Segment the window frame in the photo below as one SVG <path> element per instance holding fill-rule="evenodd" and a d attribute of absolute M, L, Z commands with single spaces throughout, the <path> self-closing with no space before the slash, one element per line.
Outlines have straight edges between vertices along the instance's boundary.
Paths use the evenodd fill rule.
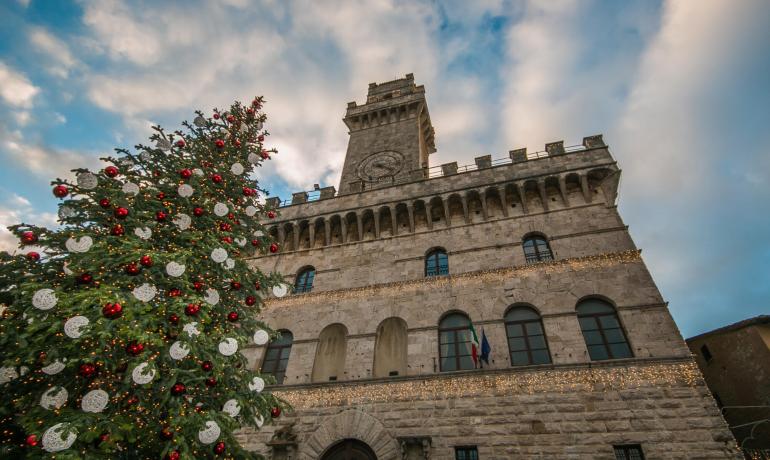
<path fill-rule="evenodd" d="M 576 306 L 576 311 L 579 325 L 589 357 L 590 361 L 605 361 L 617 359 L 629 359 L 635 357 L 628 335 L 615 306 L 605 299 L 596 297 L 588 297 L 581 300 Z M 616 321 L 623 336 L 624 342 L 629 350 L 630 356 L 624 357 L 615 357 L 610 345 L 615 345 L 622 342 L 609 342 L 605 333 L 605 328 L 598 318 L 611 315 Z M 580 320 L 582 318 L 592 318 L 594 322 L 598 327 L 590 331 L 598 331 L 602 340 L 602 344 L 608 357 L 601 359 L 596 359 L 591 356 L 590 345 L 586 339 L 585 331 Z M 607 305 L 613 311 L 609 312 L 589 313 L 581 313 L 577 310 L 583 302 L 590 300 L 597 300 Z"/>
<path fill-rule="evenodd" d="M 638 452 L 639 456 L 638 460 L 645 460 L 644 452 L 640 444 L 622 444 L 620 445 L 613 445 L 613 450 L 616 460 L 631 460 L 631 451 L 634 450 Z M 623 457 L 621 458 L 618 457 L 619 450 Z"/>
<path fill-rule="evenodd" d="M 464 371 L 476 369 L 473 367 L 466 369 L 461 367 L 462 357 L 471 356 L 472 363 L 472 355 L 460 354 L 460 343 L 471 343 L 470 339 L 467 341 L 458 341 L 458 332 L 466 330 L 469 336 L 471 335 L 470 329 L 471 321 L 469 316 L 461 312 L 452 312 L 445 315 L 439 322 L 438 332 L 439 360 L 439 371 L 443 372 Z M 467 320 L 468 324 L 463 326 L 458 326 L 442 327 L 441 323 L 453 315 L 461 315 Z M 447 346 L 451 343 L 454 353 L 451 357 L 442 355 L 442 347 L 445 343 L 442 340 L 442 333 L 451 333 L 453 338 L 453 342 L 446 342 Z M 455 369 L 451 370 L 443 370 L 443 364 L 444 358 L 454 358 Z"/>
<path fill-rule="evenodd" d="M 522 247 L 524 254 L 526 263 L 534 263 L 551 261 L 555 260 L 552 248 L 550 247 L 550 243 L 548 239 L 544 234 L 538 233 L 531 233 L 526 235 L 522 240 Z M 528 255 L 526 245 L 529 241 L 533 241 L 534 256 Z M 544 242 L 547 249 L 547 253 L 541 252 L 538 246 L 538 240 L 542 240 Z"/>
<path fill-rule="evenodd" d="M 427 253 L 424 260 L 424 276 L 429 277 L 448 276 L 449 274 L 448 252 L 442 248 L 438 247 L 430 249 Z M 443 255 L 446 259 L 446 265 L 443 271 L 442 270 L 440 260 L 440 255 Z M 429 265 L 434 257 L 436 261 L 433 261 L 435 273 L 431 274 L 429 272 Z"/>
<path fill-rule="evenodd" d="M 293 289 L 293 294 L 298 294 L 311 292 L 313 288 L 314 280 L 316 273 L 315 267 L 311 266 L 306 266 L 297 272 Z"/>
<path fill-rule="evenodd" d="M 546 333 L 541 315 L 533 308 L 527 305 L 512 305 L 506 312 L 504 318 L 504 323 L 506 334 L 506 340 L 508 344 L 510 365 L 514 367 L 530 365 L 543 365 L 552 364 L 552 359 Z M 529 323 L 539 323 L 542 333 L 543 340 L 545 345 L 545 350 L 548 356 L 548 363 L 534 363 L 533 357 L 532 353 L 533 349 L 530 344 L 529 337 L 526 326 Z M 522 337 L 524 338 L 528 360 L 528 364 L 514 364 L 512 355 L 514 351 L 510 347 L 510 339 L 515 337 L 509 336 L 508 325 L 521 325 L 523 333 Z M 505 318 L 509 313 L 516 309 L 527 309 L 533 312 L 537 315 L 538 319 L 530 319 L 511 321 L 507 321 Z M 541 348 L 536 349 L 541 351 Z M 520 353 L 522 350 L 518 350 Z"/>
<path fill-rule="evenodd" d="M 455 454 L 455 460 L 479 460 L 478 450 L 477 446 L 473 445 L 468 445 L 464 446 L 454 446 Z M 459 455 L 462 453 L 462 457 Z"/>
<path fill-rule="evenodd" d="M 260 368 L 260 374 L 272 375 L 275 378 L 278 385 L 282 384 L 286 376 L 286 370 L 288 367 L 288 362 L 293 344 L 293 334 L 287 330 L 279 331 L 282 339 L 286 333 L 292 336 L 288 344 L 275 345 L 276 340 L 274 339 L 269 341 L 264 354 Z M 274 360 L 268 358 L 268 354 L 270 350 L 277 350 L 277 357 L 272 365 L 272 369 L 269 370 L 264 367 Z M 286 356 L 286 367 L 280 371 L 280 363 L 283 361 L 282 354 L 285 349 L 289 349 Z M 281 378 L 277 378 L 280 374 Z"/>

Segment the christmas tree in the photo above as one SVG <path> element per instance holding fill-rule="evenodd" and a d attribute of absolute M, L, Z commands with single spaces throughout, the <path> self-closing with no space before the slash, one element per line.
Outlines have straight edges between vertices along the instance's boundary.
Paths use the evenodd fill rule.
<path fill-rule="evenodd" d="M 257 202 L 262 191 L 250 175 L 275 151 L 263 149 L 265 116 L 260 97 L 248 105 L 237 103 L 207 119 L 202 112 L 180 132 L 168 133 L 158 126 L 150 139 L 153 146 L 137 145 L 137 155 L 119 148 L 117 157 L 102 158 L 109 164 L 97 173 L 78 168 L 75 182 L 57 179 L 52 192 L 59 200 L 60 229 L 50 230 L 22 224 L 10 228 L 19 236 L 25 254 L 0 259 L 3 311 L 0 325 L 2 425 L 4 429 L 3 458 L 191 459 L 196 458 L 255 458 L 236 443 L 233 431 L 279 416 L 283 403 L 262 389 L 272 380 L 248 369 L 246 358 L 238 351 L 249 343 L 265 344 L 273 332 L 255 319 L 265 291 L 282 283 L 279 274 L 265 274 L 247 266 L 246 258 L 253 253 L 279 250 L 258 222 L 261 217 L 274 218 L 276 213 Z"/>

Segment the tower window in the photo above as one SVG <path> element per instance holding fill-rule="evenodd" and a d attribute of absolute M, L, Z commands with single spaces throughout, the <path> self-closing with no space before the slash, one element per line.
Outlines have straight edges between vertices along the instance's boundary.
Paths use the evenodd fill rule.
<path fill-rule="evenodd" d="M 425 277 L 436 276 L 443 276 L 449 274 L 448 267 L 448 257 L 446 251 L 440 248 L 438 248 L 430 251 L 427 255 L 425 261 Z"/>
<path fill-rule="evenodd" d="M 478 452 L 476 446 L 464 446 L 460 447 L 455 447 L 455 460 L 478 460 Z"/>
<path fill-rule="evenodd" d="M 706 362 L 711 362 L 713 358 L 713 356 L 710 351 L 707 345 L 705 344 L 700 347 L 701 354 L 703 355 L 703 356 Z"/>
<path fill-rule="evenodd" d="M 297 275 L 295 282 L 294 293 L 303 293 L 310 292 L 312 289 L 315 273 L 314 267 L 306 267 L 300 271 Z"/>
<path fill-rule="evenodd" d="M 644 456 L 640 444 L 633 444 L 631 445 L 619 445 L 613 446 L 616 460 L 644 460 Z"/>
<path fill-rule="evenodd" d="M 594 298 L 590 298 L 580 302 L 576 308 L 579 322 L 591 360 L 597 361 L 610 359 L 629 358 L 633 356 L 624 331 L 615 310 L 612 305 L 602 300 Z"/>
<path fill-rule="evenodd" d="M 550 363 L 551 361 L 541 317 L 535 310 L 527 306 L 514 306 L 505 314 L 505 323 L 511 362 L 511 366 L 542 364 Z"/>
<path fill-rule="evenodd" d="M 467 370 L 474 369 L 474 362 L 472 356 L 472 347 L 470 325 L 470 320 L 466 315 L 459 313 L 453 313 L 443 318 L 439 325 L 440 369 L 442 372 L 446 371 Z"/>
<path fill-rule="evenodd" d="M 293 336 L 291 332 L 285 330 L 280 332 L 280 336 L 270 342 L 267 348 L 261 370 L 262 373 L 269 374 L 274 376 L 278 384 L 283 383 L 293 340 Z"/>
<path fill-rule="evenodd" d="M 526 237 L 523 242 L 523 246 L 525 257 L 527 263 L 533 263 L 543 261 L 548 261 L 553 260 L 552 252 L 548 243 L 545 237 L 541 235 L 531 235 Z"/>

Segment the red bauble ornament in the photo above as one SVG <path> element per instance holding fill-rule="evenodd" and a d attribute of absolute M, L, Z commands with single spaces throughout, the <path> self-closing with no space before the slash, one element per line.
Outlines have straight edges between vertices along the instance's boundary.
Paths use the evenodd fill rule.
<path fill-rule="evenodd" d="M 174 432 L 168 427 L 164 427 L 160 432 L 159 434 L 160 438 L 165 440 L 169 440 L 173 439 L 174 435 Z"/>
<path fill-rule="evenodd" d="M 101 442 L 105 442 L 109 441 L 110 436 L 108 433 L 104 433 L 99 436 L 100 443 Z"/>
<path fill-rule="evenodd" d="M 271 416 L 274 418 L 276 418 L 280 416 L 281 414 L 281 408 L 279 407 L 273 407 L 271 410 Z"/>
<path fill-rule="evenodd" d="M 77 281 L 81 284 L 90 284 L 93 280 L 93 276 L 89 273 L 86 272 L 79 275 Z"/>
<path fill-rule="evenodd" d="M 275 253 L 277 252 L 279 248 L 277 243 L 272 243 L 269 249 L 271 253 Z"/>
<path fill-rule="evenodd" d="M 117 303 L 106 303 L 102 309 L 102 312 L 105 317 L 109 319 L 114 319 L 122 316 L 123 309 L 121 304 Z"/>
<path fill-rule="evenodd" d="M 21 239 L 24 244 L 31 244 L 37 242 L 38 238 L 32 231 L 26 231 L 21 234 Z"/>
<path fill-rule="evenodd" d="M 144 351 L 144 345 L 140 343 L 135 342 L 131 342 L 126 348 L 127 353 L 128 353 L 133 356 L 136 356 L 140 354 Z"/>
<path fill-rule="evenodd" d="M 254 286 L 256 290 L 260 290 L 261 288 L 260 282 L 259 281 L 255 281 Z"/>
<path fill-rule="evenodd" d="M 211 371 L 213 368 L 213 363 L 210 361 L 204 361 L 201 365 L 202 370 L 206 371 L 207 372 Z"/>
<path fill-rule="evenodd" d="M 167 455 L 167 459 L 170 460 L 179 460 L 180 456 L 180 455 L 179 451 L 173 451 L 168 454 Z"/>
<path fill-rule="evenodd" d="M 220 118 L 220 114 L 218 113 L 214 113 L 213 116 L 214 119 L 218 119 Z"/>
<path fill-rule="evenodd" d="M 244 196 L 252 196 L 253 193 L 251 188 L 246 186 L 245 185 L 242 189 L 242 192 Z"/>
<path fill-rule="evenodd" d="M 211 387 L 212 387 L 216 386 L 217 382 L 216 378 L 212 377 L 209 378 L 205 380 L 207 381 L 205 382 L 206 386 Z"/>
<path fill-rule="evenodd" d="M 225 236 L 221 238 L 221 241 L 225 243 L 231 244 L 233 241 L 232 237 L 230 236 Z"/>
<path fill-rule="evenodd" d="M 124 235 L 125 231 L 124 227 L 121 224 L 117 224 L 113 226 L 111 230 L 111 234 L 114 236 L 120 236 Z"/>
<path fill-rule="evenodd" d="M 171 393 L 174 395 L 179 395 L 183 394 L 186 390 L 186 388 L 184 384 L 180 383 L 177 383 L 173 385 L 171 389 Z"/>
<path fill-rule="evenodd" d="M 189 179 L 192 175 L 193 174 L 191 170 L 186 168 L 180 171 L 180 176 L 184 179 Z"/>
<path fill-rule="evenodd" d="M 253 108 L 250 107 L 246 109 L 247 116 L 248 115 L 253 115 L 255 112 Z"/>
<path fill-rule="evenodd" d="M 150 255 L 145 255 L 140 258 L 140 263 L 141 265 L 146 267 L 150 267 L 153 265 L 153 261 Z"/>
<path fill-rule="evenodd" d="M 129 214 L 129 210 L 123 207 L 119 207 L 114 210 L 114 214 L 116 218 L 121 219 L 122 219 L 126 218 Z"/>
<path fill-rule="evenodd" d="M 260 241 L 256 239 L 253 239 L 251 242 L 252 245 L 256 247 L 260 245 Z"/>
<path fill-rule="evenodd" d="M 96 366 L 90 363 L 84 363 L 79 366 L 79 370 L 78 371 L 79 375 L 85 378 L 89 378 L 93 377 L 96 373 Z"/>
<path fill-rule="evenodd" d="M 226 119 L 228 122 L 233 123 L 235 121 L 235 117 L 231 114 L 227 116 Z"/>
<path fill-rule="evenodd" d="M 231 225 L 225 222 L 219 224 L 219 230 L 222 231 L 230 231 L 232 227 L 231 226 Z"/>
<path fill-rule="evenodd" d="M 140 269 L 138 265 L 136 263 L 132 262 L 125 266 L 125 272 L 129 275 L 136 275 L 140 273 Z"/>
<path fill-rule="evenodd" d="M 26 438 L 25 442 L 27 446 L 33 447 L 37 446 L 39 442 L 36 434 L 31 434 L 26 437 Z"/>
<path fill-rule="evenodd" d="M 220 455 L 224 453 L 225 451 L 225 443 L 223 442 L 218 442 L 214 447 L 214 453 L 218 455 Z"/>
<path fill-rule="evenodd" d="M 40 260 L 40 255 L 39 253 L 34 251 L 31 251 L 26 254 L 27 259 L 35 262 Z"/>
<path fill-rule="evenodd" d="M 108 166 L 104 168 L 104 174 L 112 178 L 116 177 L 119 173 L 118 168 L 114 166 Z"/>
<path fill-rule="evenodd" d="M 247 296 L 245 299 L 245 304 L 249 306 L 253 306 L 256 302 L 256 298 L 253 296 Z"/>
<path fill-rule="evenodd" d="M 236 281 L 231 281 L 230 285 L 233 290 L 239 290 L 242 286 L 240 282 Z"/>
<path fill-rule="evenodd" d="M 167 214 L 163 211 L 157 211 L 156 214 L 156 219 L 158 222 L 162 222 L 166 220 L 167 216 Z"/>
<path fill-rule="evenodd" d="M 162 200 L 165 199 L 165 193 L 163 192 L 161 192 L 157 194 L 156 197 L 158 200 Z"/>
<path fill-rule="evenodd" d="M 228 313 L 227 318 L 230 322 L 236 322 L 239 318 L 238 312 L 232 311 Z"/>
<path fill-rule="evenodd" d="M 240 147 L 241 145 L 241 144 L 240 140 L 236 139 L 233 141 L 233 145 L 236 147 Z"/>
<path fill-rule="evenodd" d="M 221 183 L 222 181 L 222 176 L 219 174 L 214 174 L 211 176 L 211 180 L 215 183 Z"/>
<path fill-rule="evenodd" d="M 218 139 L 215 142 L 215 146 L 218 148 L 223 148 L 225 144 L 224 140 Z"/>
<path fill-rule="evenodd" d="M 194 316 L 198 314 L 200 310 L 200 306 L 196 304 L 190 303 L 185 308 L 185 313 L 189 316 Z"/>
<path fill-rule="evenodd" d="M 183 139 L 179 139 L 176 143 L 176 145 L 178 148 L 182 148 L 185 147 L 185 141 Z"/>
<path fill-rule="evenodd" d="M 176 288 L 173 288 L 168 291 L 168 297 L 177 297 L 181 295 L 182 293 L 180 289 Z"/>
<path fill-rule="evenodd" d="M 196 291 L 200 291 L 203 289 L 204 285 L 204 283 L 200 281 L 195 281 L 193 284 L 193 286 Z"/>
<path fill-rule="evenodd" d="M 169 322 L 173 323 L 171 324 L 176 324 L 178 323 L 180 319 L 179 316 L 175 314 L 171 314 L 169 317 Z"/>
<path fill-rule="evenodd" d="M 193 211 L 194 216 L 199 217 L 203 215 L 204 213 L 204 209 L 200 207 L 196 207 Z"/>
<path fill-rule="evenodd" d="M 267 212 L 267 217 L 271 219 L 275 218 L 276 217 L 276 213 L 272 210 Z"/>
<path fill-rule="evenodd" d="M 135 395 L 133 395 L 126 399 L 125 403 L 130 406 L 131 405 L 138 403 L 139 401 L 138 397 Z"/>
<path fill-rule="evenodd" d="M 256 108 L 254 109 L 259 109 L 261 106 L 261 102 L 259 98 L 255 98 L 252 102 L 252 107 Z"/>
<path fill-rule="evenodd" d="M 60 185 L 55 186 L 52 191 L 54 195 L 55 196 L 59 198 L 63 198 L 67 196 L 69 192 L 68 188 L 65 186 L 60 184 Z"/>
<path fill-rule="evenodd" d="M 266 160 L 270 158 L 269 153 L 266 151 L 261 151 L 261 157 Z"/>
<path fill-rule="evenodd" d="M 99 205 L 103 208 L 108 208 L 112 205 L 111 204 L 110 200 L 106 198 L 103 198 L 99 200 Z"/>

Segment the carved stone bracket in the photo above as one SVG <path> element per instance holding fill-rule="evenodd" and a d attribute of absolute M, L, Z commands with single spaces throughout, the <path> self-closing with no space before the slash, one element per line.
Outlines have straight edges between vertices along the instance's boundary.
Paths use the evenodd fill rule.
<path fill-rule="evenodd" d="M 430 459 L 431 440 L 431 436 L 413 436 L 411 437 L 398 437 L 397 439 L 399 443 L 403 460 L 415 460 L 422 459 L 426 460 Z"/>

